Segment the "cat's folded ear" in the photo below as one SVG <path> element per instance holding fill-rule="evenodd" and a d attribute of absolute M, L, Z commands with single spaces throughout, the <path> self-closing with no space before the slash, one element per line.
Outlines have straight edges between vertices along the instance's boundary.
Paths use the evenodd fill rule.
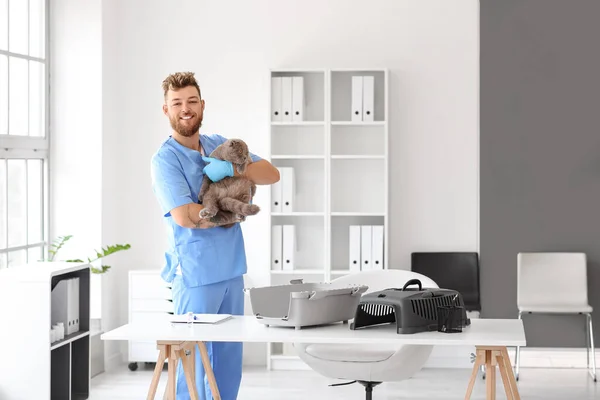
<path fill-rule="evenodd" d="M 219 145 L 210 155 L 211 158 L 215 158 L 217 159 L 224 160 L 224 152 L 225 146 L 221 145 Z"/>

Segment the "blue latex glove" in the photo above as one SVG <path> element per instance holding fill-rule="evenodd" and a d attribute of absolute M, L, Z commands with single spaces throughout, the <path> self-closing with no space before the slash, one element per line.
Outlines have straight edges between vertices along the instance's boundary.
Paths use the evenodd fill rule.
<path fill-rule="evenodd" d="M 216 182 L 221 180 L 226 177 L 230 177 L 234 176 L 234 171 L 233 166 L 231 162 L 203 156 L 202 159 L 208 163 L 203 169 L 203 173 L 207 175 L 211 181 Z"/>

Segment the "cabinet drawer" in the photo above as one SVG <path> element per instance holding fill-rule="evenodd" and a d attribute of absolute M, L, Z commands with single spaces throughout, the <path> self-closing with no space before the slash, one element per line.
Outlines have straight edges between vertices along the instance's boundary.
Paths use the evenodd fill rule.
<path fill-rule="evenodd" d="M 131 282 L 130 283 L 130 291 L 131 289 L 130 297 L 141 299 L 145 298 L 160 299 L 169 299 L 172 297 L 171 292 L 170 285 L 162 280 L 160 275 L 143 274 L 137 275 L 130 275 Z"/>
<path fill-rule="evenodd" d="M 166 299 L 149 299 L 132 298 L 130 306 L 132 312 L 136 312 L 140 311 L 147 312 L 172 312 L 174 309 L 173 303 Z"/>

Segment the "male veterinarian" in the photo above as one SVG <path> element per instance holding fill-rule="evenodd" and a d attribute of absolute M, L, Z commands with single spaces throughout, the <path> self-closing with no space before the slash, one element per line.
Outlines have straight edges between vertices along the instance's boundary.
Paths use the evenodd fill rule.
<path fill-rule="evenodd" d="M 218 313 L 242 315 L 244 311 L 243 276 L 247 269 L 243 235 L 239 222 L 228 228 L 217 226 L 198 216 L 203 206 L 197 202 L 204 173 L 214 182 L 238 174 L 230 162 L 209 158 L 209 154 L 226 139 L 219 135 L 200 135 L 199 130 L 202 124 L 205 103 L 193 73 L 181 72 L 170 75 L 163 81 L 164 99 L 163 112 L 169 119 L 173 132 L 161 145 L 151 159 L 151 172 L 153 189 L 166 221 L 169 247 L 166 253 L 166 264 L 162 272 L 163 280 L 172 283 L 172 294 L 176 314 L 195 313 Z M 222 400 L 236 400 L 242 374 L 242 343 L 216 343 L 206 343 Z M 267 161 L 251 153 L 252 162 L 243 174 L 258 185 L 268 185 L 279 181 L 279 171 Z M 198 350 L 196 351 L 196 380 L 200 399 L 212 399 Z M 180 362 L 177 371 L 177 400 L 190 399 Z"/>

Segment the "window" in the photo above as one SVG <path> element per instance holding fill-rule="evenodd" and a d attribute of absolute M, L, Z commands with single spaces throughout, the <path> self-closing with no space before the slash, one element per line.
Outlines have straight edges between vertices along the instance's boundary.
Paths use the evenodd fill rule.
<path fill-rule="evenodd" d="M 48 60 L 47 56 L 48 6 L 47 0 L 0 0 L 0 268 L 43 259 L 48 246 L 48 155 L 49 149 L 48 126 Z"/>

